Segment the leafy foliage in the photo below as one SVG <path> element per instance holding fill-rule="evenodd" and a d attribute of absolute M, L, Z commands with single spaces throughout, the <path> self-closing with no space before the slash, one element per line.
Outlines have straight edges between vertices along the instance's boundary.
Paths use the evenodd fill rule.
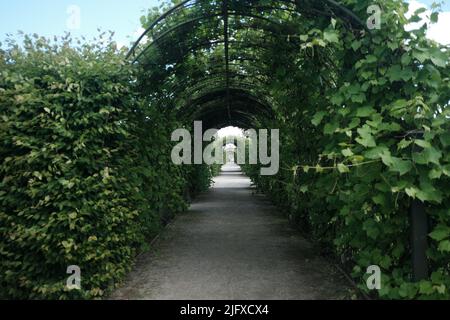
<path fill-rule="evenodd" d="M 383 0 L 382 29 L 368 31 L 338 6 L 345 6 L 364 22 L 371 0 L 341 0 L 336 7 L 325 5 L 323 1 L 303 1 L 280 7 L 278 1 L 229 1 L 230 11 L 238 14 L 228 19 L 230 45 L 224 45 L 222 15 L 222 2 L 201 0 L 157 23 L 149 37 L 154 43 L 139 46 L 137 69 L 124 64 L 124 55 L 111 45 L 106 48 L 86 45 L 74 50 L 68 39 L 61 45 L 51 47 L 45 39 L 25 39 L 24 49 L 14 44 L 0 54 L 1 159 L 0 210 L 0 252 L 1 296 L 25 298 L 97 298 L 125 275 L 136 251 L 172 214 L 185 208 L 188 194 L 206 189 L 214 171 L 205 166 L 175 167 L 170 164 L 170 132 L 175 128 L 191 126 L 193 120 L 203 120 L 208 127 L 223 125 L 281 129 L 281 172 L 273 177 L 261 177 L 258 166 L 245 166 L 246 171 L 258 188 L 271 196 L 301 228 L 341 262 L 366 292 L 365 271 L 369 265 L 379 265 L 383 272 L 382 289 L 373 296 L 394 299 L 449 299 L 450 285 L 450 152 L 449 118 L 450 84 L 449 49 L 426 39 L 427 25 L 411 32 L 404 31 L 407 23 L 420 21 L 419 12 L 406 19 L 407 4 L 399 0 Z M 428 262 L 431 272 L 429 278 L 419 282 L 412 282 L 409 209 L 414 198 L 425 204 L 430 223 Z M 67 292 L 64 288 L 65 270 L 69 264 L 77 264 L 83 269 L 83 292 Z M 162 12 L 156 8 L 140 20 L 146 29 Z M 438 15 L 434 11 L 430 21 L 436 21 Z M 223 63 L 226 51 L 230 63 Z"/>
<path fill-rule="evenodd" d="M 150 107 L 150 102 L 136 92 L 134 71 L 125 61 L 124 52 L 120 52 L 103 34 L 98 42 L 108 42 L 107 46 L 86 44 L 74 47 L 68 37 L 53 43 L 43 38 L 25 36 L 22 47 L 11 41 L 8 48 L 1 52 L 0 101 L 1 116 L 0 175 L 0 232 L 2 236 L 0 242 L 0 297 L 37 299 L 100 298 L 129 271 L 134 257 L 172 216 L 186 208 L 189 191 L 188 181 L 196 181 L 192 170 L 174 166 L 170 160 L 171 143 L 169 134 L 177 124 L 170 115 Z M 78 265 L 82 272 L 82 291 L 66 289 L 66 268 L 71 265 Z"/>
<path fill-rule="evenodd" d="M 265 121 L 264 126 L 280 128 L 282 136 L 281 160 L 284 171 L 275 177 L 258 177 L 258 168 L 247 166 L 246 170 L 260 190 L 271 195 L 274 200 L 288 212 L 289 216 L 330 252 L 337 256 L 357 280 L 362 290 L 379 297 L 393 299 L 448 299 L 450 295 L 450 262 L 449 239 L 450 213 L 448 205 L 450 195 L 449 104 L 450 99 L 449 64 L 450 50 L 425 38 L 426 27 L 409 33 L 402 28 L 408 22 L 403 15 L 407 6 L 398 1 L 384 1 L 382 30 L 359 34 L 352 32 L 338 20 L 326 24 L 311 37 L 310 25 L 303 25 L 304 47 L 315 52 L 305 60 L 305 53 L 286 48 L 287 54 L 281 57 L 279 48 L 273 50 L 273 58 L 282 69 L 289 70 L 290 77 L 276 77 L 270 93 L 279 104 L 280 115 L 277 121 Z M 428 279 L 418 282 L 412 282 L 409 209 L 413 198 L 425 203 L 431 226 L 427 256 L 431 273 Z M 371 265 L 379 265 L 383 273 L 381 290 L 377 293 L 369 292 L 365 284 L 366 268 Z M 343 1 L 362 17 L 369 1 Z M 388 12 L 389 7 L 402 8 Z"/>

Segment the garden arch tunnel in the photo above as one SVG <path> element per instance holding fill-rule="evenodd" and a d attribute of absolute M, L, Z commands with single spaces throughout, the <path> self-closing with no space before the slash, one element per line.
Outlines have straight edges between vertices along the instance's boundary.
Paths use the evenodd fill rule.
<path fill-rule="evenodd" d="M 344 6 L 332 0 L 310 1 L 312 0 L 227 1 L 184 0 L 179 2 L 161 15 L 150 16 L 146 24 L 147 28 L 130 50 L 127 57 L 142 69 L 141 87 L 143 91 L 151 95 L 158 91 L 159 95 L 165 97 L 164 101 L 177 110 L 178 117 L 187 121 L 200 120 L 204 121 L 204 128 L 234 126 L 250 128 L 259 126 L 262 119 L 275 119 L 277 103 L 270 95 L 272 71 L 283 66 L 283 62 L 274 60 L 273 56 L 286 50 L 291 52 L 301 45 L 298 26 L 306 22 L 310 26 L 325 27 L 330 24 L 330 18 L 339 19 L 352 32 L 359 32 L 366 27 L 357 16 Z M 324 68 L 332 68 L 328 61 L 323 63 Z"/>
<path fill-rule="evenodd" d="M 0 50 L 0 94 L 2 146 L 0 197 L 3 205 L 0 244 L 2 254 L 0 296 L 20 299 L 63 298 L 98 298 L 125 276 L 138 249 L 148 247 L 148 242 L 175 213 L 187 210 L 190 195 L 209 190 L 213 167 L 206 165 L 176 165 L 170 155 L 175 148 L 171 136 L 176 129 L 191 127 L 194 120 L 204 120 L 203 130 L 231 125 L 256 129 L 280 129 L 280 171 L 272 177 L 259 174 L 261 166 L 243 166 L 246 175 L 283 211 L 335 255 L 363 286 L 369 265 L 382 268 L 384 289 L 373 293 L 384 298 L 449 298 L 450 222 L 448 205 L 450 197 L 450 79 L 449 48 L 427 39 L 427 27 L 407 32 L 405 26 L 420 19 L 420 11 L 407 18 L 407 1 L 384 0 L 382 30 L 366 30 L 365 20 L 373 0 L 208 0 L 173 0 L 174 6 L 162 14 L 156 10 L 141 20 L 147 29 L 125 57 L 113 41 L 105 47 L 103 41 L 72 48 L 70 38 L 54 45 L 42 38 L 26 37 L 24 44 Z M 83 271 L 83 291 L 68 291 L 62 278 L 68 265 L 79 265 Z"/>
<path fill-rule="evenodd" d="M 336 170 L 337 155 L 343 153 L 349 162 L 356 153 L 363 153 L 381 163 L 380 150 L 372 150 L 376 155 L 366 153 L 367 149 L 390 145 L 395 132 L 404 137 L 421 129 L 395 114 L 395 101 L 410 101 L 414 106 L 408 113 L 426 112 L 414 96 L 416 91 L 434 106 L 425 117 L 432 118 L 448 105 L 448 94 L 437 94 L 433 97 L 421 88 L 437 89 L 427 79 L 440 73 L 435 67 L 447 68 L 442 49 L 424 40 L 426 33 L 408 34 L 403 27 L 409 22 L 405 17 L 407 7 L 405 1 L 385 1 L 384 30 L 372 32 L 364 21 L 370 16 L 371 1 L 333 0 L 226 0 L 220 1 L 186 0 L 177 2 L 163 14 L 155 13 L 144 19 L 145 30 L 126 57 L 141 69 L 139 83 L 142 92 L 156 99 L 187 125 L 196 120 L 203 120 L 205 129 L 232 125 L 244 128 L 274 128 L 279 125 L 290 133 L 281 139 L 291 144 L 288 167 L 282 178 L 291 183 L 292 170 L 297 175 L 298 163 L 311 163 L 323 160 L 324 152 L 334 156 L 323 161 L 322 165 Z M 416 279 L 426 278 L 426 257 L 423 245 L 417 254 L 414 275 Z M 415 47 L 424 46 L 442 59 L 424 68 L 423 63 L 428 59 L 420 52 L 416 54 Z M 370 130 L 387 119 L 393 120 L 373 136 Z M 402 171 L 383 159 L 384 163 L 392 173 Z M 324 185 L 338 185 L 338 180 L 324 180 Z M 287 108 L 287 99 L 293 96 L 297 99 Z M 346 166 L 342 162 L 339 171 L 348 172 Z M 426 227 L 420 238 L 426 239 Z M 320 125 L 325 117 L 329 123 Z M 364 119 L 377 114 L 372 120 Z M 384 120 L 382 113 L 388 113 Z"/>

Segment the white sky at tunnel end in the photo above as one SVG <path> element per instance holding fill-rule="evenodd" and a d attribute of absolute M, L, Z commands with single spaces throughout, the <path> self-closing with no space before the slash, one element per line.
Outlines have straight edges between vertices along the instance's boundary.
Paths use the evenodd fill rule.
<path fill-rule="evenodd" d="M 243 135 L 243 130 L 239 128 L 230 126 L 228 127 L 226 127 L 219 130 L 218 133 L 219 138 L 222 138 L 230 136 L 235 136 L 242 137 Z"/>

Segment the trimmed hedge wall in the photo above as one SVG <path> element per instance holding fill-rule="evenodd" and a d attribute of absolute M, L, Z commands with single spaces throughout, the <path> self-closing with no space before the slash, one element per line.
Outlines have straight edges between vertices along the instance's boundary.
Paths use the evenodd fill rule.
<path fill-rule="evenodd" d="M 183 168 L 174 166 L 170 160 L 171 132 L 178 125 L 167 112 L 163 113 L 137 94 L 134 88 L 135 79 L 131 67 L 125 64 L 124 53 L 117 50 L 114 44 L 73 46 L 69 38 L 61 39 L 57 45 L 43 38 L 26 36 L 22 45 L 11 42 L 6 50 L 0 51 L 0 235 L 0 297 L 26 299 L 84 299 L 102 297 L 130 270 L 136 251 L 146 249 L 148 242 L 173 215 L 187 208 L 188 182 L 201 175 L 200 190 L 207 188 L 210 180 L 202 177 L 211 173 L 208 167 Z M 81 291 L 66 289 L 67 269 L 71 264 L 81 267 Z M 98 43 L 109 40 L 103 34 Z"/>

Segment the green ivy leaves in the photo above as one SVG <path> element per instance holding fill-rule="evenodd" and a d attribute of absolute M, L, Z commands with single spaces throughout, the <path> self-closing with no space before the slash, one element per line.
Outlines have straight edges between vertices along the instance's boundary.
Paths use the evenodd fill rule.
<path fill-rule="evenodd" d="M 430 42 L 425 38 L 425 30 L 410 33 L 405 32 L 398 14 L 385 13 L 383 32 L 372 32 L 371 37 L 350 35 L 336 23 L 333 28 L 325 24 L 322 31 L 302 29 L 303 41 L 311 41 L 315 37 L 323 40 L 314 44 L 326 49 L 332 63 L 315 68 L 319 59 L 328 60 L 328 55 L 294 56 L 303 63 L 291 77 L 308 81 L 291 86 L 287 80 L 275 100 L 288 115 L 300 108 L 301 117 L 286 117 L 286 123 L 274 125 L 287 131 L 282 161 L 297 168 L 293 182 L 291 173 L 281 173 L 274 179 L 251 176 L 258 186 L 266 192 L 281 206 L 290 208 L 289 214 L 312 230 L 312 236 L 338 255 L 347 259 L 350 268 L 355 265 L 357 282 L 363 279 L 363 272 L 368 265 L 377 264 L 383 267 L 383 289 L 377 292 L 366 292 L 374 296 L 389 299 L 449 299 L 450 275 L 447 266 L 450 259 L 448 227 L 450 223 L 448 204 L 450 196 L 450 159 L 449 155 L 450 135 L 448 103 L 450 99 L 450 86 L 448 81 L 450 54 L 448 49 Z M 413 198 L 425 203 L 431 224 L 428 255 L 431 271 L 430 278 L 417 284 L 410 281 L 411 268 L 409 247 L 410 229 L 408 222 L 409 206 Z M 318 74 L 325 73 L 332 64 L 334 72 L 330 86 L 322 85 L 319 90 L 306 84 L 314 81 Z M 291 191 L 300 189 L 300 185 L 309 187 L 307 193 Z M 311 125 L 304 129 L 298 126 L 304 121 Z M 388 1 L 388 6 L 395 7 L 394 3 Z"/>
<path fill-rule="evenodd" d="M 402 176 L 409 172 L 412 168 L 412 162 L 409 160 L 403 160 L 403 159 L 392 156 L 390 152 L 389 151 L 385 151 L 381 156 L 381 158 L 384 164 L 389 167 L 390 171 L 397 172 Z"/>
<path fill-rule="evenodd" d="M 450 252 L 450 228 L 448 225 L 440 224 L 435 227 L 435 229 L 430 233 L 430 237 L 438 242 L 438 250 L 444 253 L 449 252 Z"/>
<path fill-rule="evenodd" d="M 424 165 L 433 164 L 440 165 L 440 160 L 442 157 L 442 151 L 438 150 L 430 145 L 429 145 L 421 152 L 414 152 L 412 156 L 415 163 Z"/>
<path fill-rule="evenodd" d="M 450 238 L 450 227 L 446 225 L 440 224 L 435 227 L 435 229 L 430 233 L 430 237 L 435 240 L 437 241 L 441 241 L 445 239 Z"/>
<path fill-rule="evenodd" d="M 356 138 L 357 142 L 367 148 L 372 148 L 376 147 L 376 144 L 374 136 L 373 136 L 371 127 L 365 124 L 362 128 L 358 128 L 357 131 L 360 137 Z"/>

